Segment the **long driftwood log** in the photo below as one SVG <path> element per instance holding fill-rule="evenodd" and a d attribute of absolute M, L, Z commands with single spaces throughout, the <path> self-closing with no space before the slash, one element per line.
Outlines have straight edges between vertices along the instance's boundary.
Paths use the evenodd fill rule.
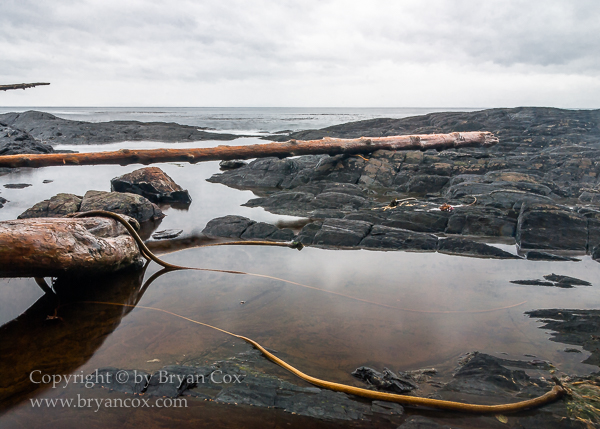
<path fill-rule="evenodd" d="M 24 89 L 30 88 L 38 86 L 50 85 L 50 83 L 41 82 L 39 83 L 26 83 L 16 84 L 4 85 L 0 85 L 0 90 L 5 91 L 9 90 Z"/>
<path fill-rule="evenodd" d="M 462 132 L 464 133 L 413 135 L 350 139 L 325 138 L 321 140 L 302 141 L 292 140 L 286 142 L 238 146 L 220 146 L 209 148 L 137 150 L 124 149 L 117 151 L 89 153 L 26 155 L 28 154 L 0 156 L 0 167 L 39 167 L 63 165 L 85 165 L 114 164 L 125 165 L 137 163 L 146 165 L 161 162 L 184 162 L 195 163 L 203 161 L 259 158 L 264 157 L 284 157 L 315 154 L 327 154 L 331 155 L 344 154 L 359 154 L 370 153 L 380 149 L 393 150 L 422 150 L 435 149 L 439 150 L 462 147 L 482 146 L 488 147 L 498 143 L 498 139 L 490 132 Z"/>
<path fill-rule="evenodd" d="M 92 273 L 107 273 L 116 271 L 138 262 L 141 257 L 136 243 L 123 226 L 112 219 L 101 217 L 92 217 L 88 218 L 38 218 L 4 221 L 0 222 L 0 277 L 33 277 L 54 277 L 67 274 Z"/>

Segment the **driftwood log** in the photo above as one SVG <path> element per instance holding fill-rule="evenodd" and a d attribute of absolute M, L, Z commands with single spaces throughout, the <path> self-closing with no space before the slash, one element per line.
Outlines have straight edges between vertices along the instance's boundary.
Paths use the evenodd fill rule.
<path fill-rule="evenodd" d="M 292 140 L 286 142 L 238 146 L 220 146 L 209 148 L 135 150 L 125 149 L 107 152 L 60 154 L 43 154 L 37 155 L 25 154 L 0 156 L 0 167 L 39 167 L 65 165 L 85 165 L 114 164 L 125 165 L 137 163 L 146 165 L 161 162 L 184 162 L 195 163 L 203 161 L 242 159 L 269 157 L 284 157 L 315 154 L 327 154 L 331 155 L 344 154 L 352 155 L 370 153 L 380 149 L 391 150 L 422 150 L 435 149 L 439 150 L 462 147 L 482 146 L 488 147 L 498 143 L 498 139 L 490 132 L 465 132 L 461 133 L 417 135 L 413 135 L 350 139 L 325 138 L 321 140 L 302 141 Z"/>
<path fill-rule="evenodd" d="M 4 221 L 0 222 L 0 277 L 42 277 L 113 272 L 139 262 L 141 257 L 136 243 L 123 226 L 113 219 L 101 217 L 92 217 L 88 218 L 38 218 Z"/>
<path fill-rule="evenodd" d="M 39 83 L 26 83 L 16 84 L 4 85 L 0 85 L 0 90 L 5 91 L 9 90 L 24 89 L 30 88 L 38 86 L 50 85 L 50 83 L 46 83 L 43 82 Z"/>

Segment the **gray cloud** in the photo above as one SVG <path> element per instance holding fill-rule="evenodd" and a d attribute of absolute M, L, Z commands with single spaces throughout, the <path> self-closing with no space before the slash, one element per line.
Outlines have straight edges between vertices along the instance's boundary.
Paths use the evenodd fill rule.
<path fill-rule="evenodd" d="M 0 64 L 4 81 L 50 80 L 61 88 L 74 88 L 65 101 L 78 104 L 111 103 L 107 95 L 90 89 L 98 81 L 115 93 L 114 103 L 176 104 L 200 98 L 214 104 L 224 102 L 248 105 L 255 101 L 278 104 L 304 104 L 310 89 L 315 105 L 347 103 L 398 105 L 398 96 L 409 95 L 408 103 L 420 92 L 435 88 L 447 98 L 424 97 L 432 104 L 447 105 L 452 92 L 438 86 L 452 78 L 457 91 L 473 85 L 496 85 L 487 89 L 488 101 L 498 90 L 507 101 L 506 89 L 531 84 L 530 95 L 514 97 L 515 102 L 553 99 L 540 91 L 551 91 L 558 81 L 573 91 L 587 84 L 588 90 L 580 103 L 595 90 L 600 96 L 600 37 L 600 6 L 594 1 L 473 1 L 465 0 L 443 1 L 317 1 L 223 0 L 187 1 L 95 0 L 81 1 L 57 0 L 50 2 L 4 0 L 0 17 Z M 9 94 L 0 104 L 23 102 Z M 473 97 L 469 105 L 485 105 L 484 99 Z M 399 87 L 400 77 L 414 90 Z M 390 98 L 381 97 L 386 88 Z"/>

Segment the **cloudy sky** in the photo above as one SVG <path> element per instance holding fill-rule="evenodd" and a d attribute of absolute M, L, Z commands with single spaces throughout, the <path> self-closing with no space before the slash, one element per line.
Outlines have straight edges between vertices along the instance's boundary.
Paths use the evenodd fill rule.
<path fill-rule="evenodd" d="M 535 105 L 576 108 L 600 108 L 600 2 L 596 0 L 368 0 L 250 0 L 143 1 L 139 0 L 0 0 L 0 84 L 46 81 L 52 85 L 21 91 L 0 92 L 0 106 L 278 106 L 389 107 L 505 107 Z"/>

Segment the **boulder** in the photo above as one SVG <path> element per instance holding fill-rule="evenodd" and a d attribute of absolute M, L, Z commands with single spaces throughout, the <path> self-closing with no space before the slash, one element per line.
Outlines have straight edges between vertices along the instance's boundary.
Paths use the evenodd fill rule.
<path fill-rule="evenodd" d="M 516 235 L 517 242 L 522 249 L 547 249 L 587 251 L 588 234 L 587 219 L 583 216 L 566 207 L 548 204 L 525 203 L 522 208 L 518 220 Z"/>
<path fill-rule="evenodd" d="M 202 233 L 209 236 L 220 237 L 225 237 L 240 238 L 243 233 L 247 230 L 247 228 L 256 223 L 255 221 L 241 216 L 233 215 L 229 215 L 213 219 L 207 223 L 206 227 L 203 229 Z"/>
<path fill-rule="evenodd" d="M 187 190 L 184 190 L 178 185 L 165 173 L 159 167 L 145 167 L 126 174 L 111 180 L 111 190 L 117 192 L 124 192 L 142 195 L 152 202 L 157 203 L 161 202 L 168 203 L 176 202 L 186 204 L 191 204 L 191 198 Z"/>
<path fill-rule="evenodd" d="M 83 197 L 72 194 L 64 193 L 60 193 L 47 200 L 45 200 L 36 204 L 18 216 L 18 219 L 48 217 L 62 217 L 69 214 L 79 212 Z"/>
<path fill-rule="evenodd" d="M 144 197 L 136 194 L 128 193 L 112 192 L 96 191 L 90 190 L 84 196 L 80 208 L 81 212 L 96 210 L 103 210 L 126 215 L 132 217 L 138 221 L 142 222 L 161 219 L 166 216 L 162 212 L 159 207 Z"/>

